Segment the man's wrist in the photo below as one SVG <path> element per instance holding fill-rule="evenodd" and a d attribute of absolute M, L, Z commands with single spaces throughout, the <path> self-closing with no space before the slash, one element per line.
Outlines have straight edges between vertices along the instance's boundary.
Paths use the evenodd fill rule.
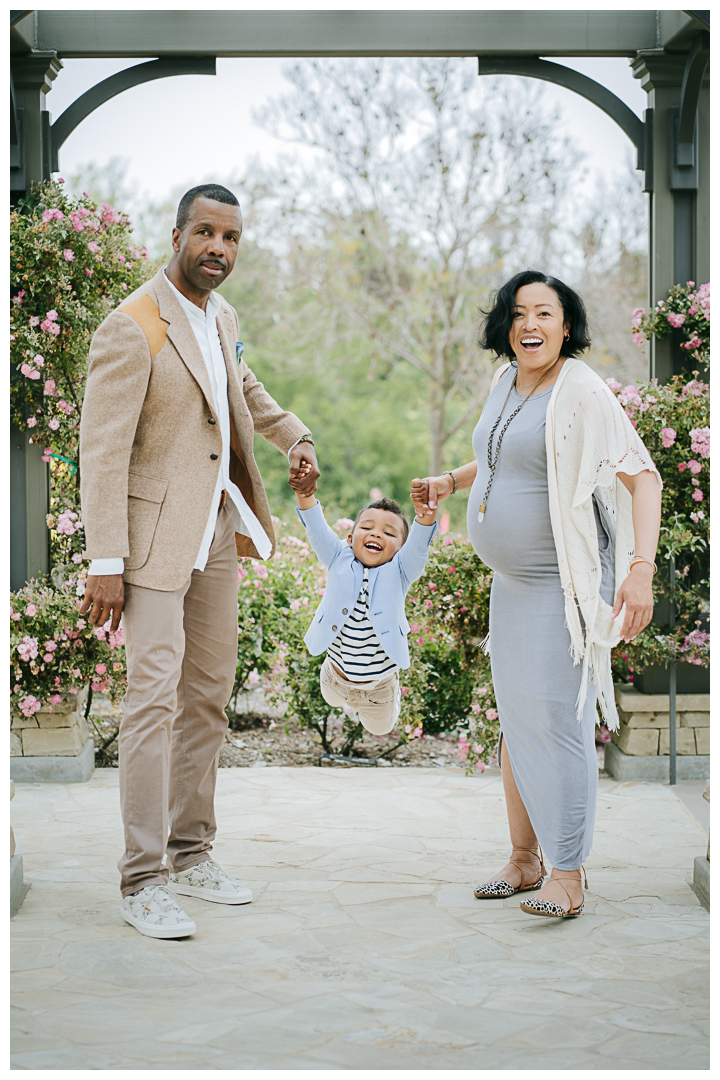
<path fill-rule="evenodd" d="M 307 432 L 298 439 L 289 449 L 287 453 L 288 462 L 290 463 L 290 460 L 292 452 L 298 445 L 304 442 L 307 442 L 314 447 L 314 443 L 310 432 Z"/>

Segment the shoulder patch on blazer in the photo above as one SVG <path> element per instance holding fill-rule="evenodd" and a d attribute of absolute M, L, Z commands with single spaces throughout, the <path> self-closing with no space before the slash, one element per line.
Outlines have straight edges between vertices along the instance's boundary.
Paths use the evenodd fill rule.
<path fill-rule="evenodd" d="M 155 356 L 165 344 L 167 336 L 167 323 L 160 317 L 158 305 L 146 294 L 136 300 L 120 305 L 119 310 L 134 319 L 144 333 L 148 341 L 151 357 Z"/>

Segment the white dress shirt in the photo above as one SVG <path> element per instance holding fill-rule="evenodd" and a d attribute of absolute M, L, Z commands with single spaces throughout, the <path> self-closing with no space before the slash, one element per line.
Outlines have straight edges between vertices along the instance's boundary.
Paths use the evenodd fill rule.
<path fill-rule="evenodd" d="M 221 305 L 214 293 L 210 295 L 205 312 L 180 293 L 166 275 L 166 280 L 185 312 L 195 335 L 206 365 L 212 390 L 216 414 L 219 420 L 222 440 L 222 456 L 209 516 L 194 568 L 204 571 L 215 529 L 220 498 L 223 491 L 227 491 L 236 532 L 250 536 L 261 558 L 268 558 L 272 549 L 272 543 L 238 488 L 229 478 L 230 444 L 230 424 L 227 385 L 227 371 L 216 321 Z M 124 558 L 91 560 L 89 575 L 123 574 L 124 570 Z"/>

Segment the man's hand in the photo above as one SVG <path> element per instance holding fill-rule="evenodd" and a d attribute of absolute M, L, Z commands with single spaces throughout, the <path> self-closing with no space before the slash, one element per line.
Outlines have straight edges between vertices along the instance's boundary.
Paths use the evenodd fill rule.
<path fill-rule="evenodd" d="M 651 621 L 653 613 L 652 568 L 648 563 L 636 563 L 620 587 L 612 613 L 612 618 L 616 618 L 625 603 L 625 614 L 620 639 L 630 643 Z"/>
<path fill-rule="evenodd" d="M 124 584 L 122 574 L 114 575 L 88 576 L 83 601 L 79 610 L 82 616 L 88 613 L 88 620 L 93 625 L 103 625 L 112 616 L 110 632 L 115 633 L 119 626 L 124 603 Z"/>
<path fill-rule="evenodd" d="M 300 442 L 291 450 L 290 457 L 289 484 L 296 493 L 306 498 L 311 496 L 317 491 L 317 483 L 320 473 L 313 445 L 308 442 Z"/>

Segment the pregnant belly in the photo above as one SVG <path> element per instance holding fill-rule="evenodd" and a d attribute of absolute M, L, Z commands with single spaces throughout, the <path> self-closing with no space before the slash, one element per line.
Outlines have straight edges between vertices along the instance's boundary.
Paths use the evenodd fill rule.
<path fill-rule="evenodd" d="M 530 578 L 558 574 L 557 555 L 550 521 L 547 490 L 533 490 L 531 485 L 522 490 L 515 485 L 508 487 L 495 481 L 483 521 L 478 523 L 478 509 L 484 490 L 476 480 L 470 495 L 467 522 L 469 538 L 477 555 L 491 569 L 501 574 Z"/>

